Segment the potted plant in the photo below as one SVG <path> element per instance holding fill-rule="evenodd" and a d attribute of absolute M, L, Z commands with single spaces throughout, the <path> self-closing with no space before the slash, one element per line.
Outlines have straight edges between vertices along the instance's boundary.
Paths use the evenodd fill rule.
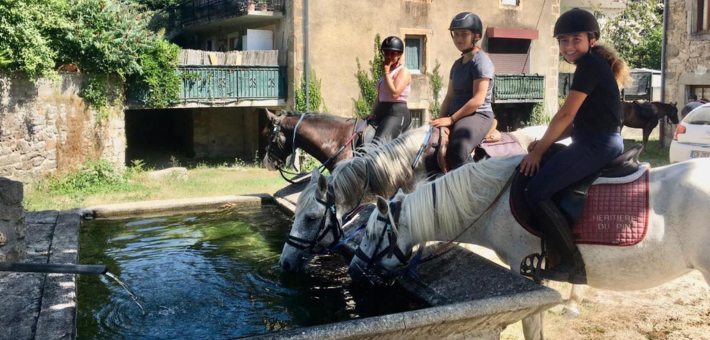
<path fill-rule="evenodd" d="M 259 8 L 262 11 L 267 11 L 268 9 L 268 5 L 267 1 L 263 0 L 261 0 L 257 3 Z"/>

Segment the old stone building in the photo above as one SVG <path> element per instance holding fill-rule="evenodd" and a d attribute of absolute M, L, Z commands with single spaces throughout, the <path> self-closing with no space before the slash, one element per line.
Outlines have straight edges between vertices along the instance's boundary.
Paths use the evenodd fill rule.
<path fill-rule="evenodd" d="M 678 102 L 678 107 L 682 108 L 687 102 L 688 95 L 694 93 L 700 98 L 710 99 L 710 39 L 710 6 L 706 0 L 668 0 L 667 46 L 666 59 L 666 79 L 665 96 L 667 102 Z M 668 142 L 673 134 L 672 127 L 668 126 L 665 135 Z"/>

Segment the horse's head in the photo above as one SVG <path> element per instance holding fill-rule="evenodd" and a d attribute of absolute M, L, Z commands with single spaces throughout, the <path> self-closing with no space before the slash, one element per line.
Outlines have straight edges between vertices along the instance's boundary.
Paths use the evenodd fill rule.
<path fill-rule="evenodd" d="M 262 133 L 268 142 L 263 160 L 263 164 L 268 170 L 272 171 L 276 170 L 279 165 L 284 164 L 288 156 L 292 153 L 291 148 L 292 141 L 289 141 L 285 134 L 281 130 L 281 125 L 286 115 L 277 116 L 267 109 L 263 109 L 269 121 L 266 128 Z"/>
<path fill-rule="evenodd" d="M 669 104 L 669 110 L 668 115 L 667 113 L 668 118 L 672 124 L 679 124 L 678 110 L 677 106 L 677 102 L 672 102 L 670 103 Z"/>
<path fill-rule="evenodd" d="M 350 264 L 349 273 L 354 281 L 377 283 L 381 283 L 385 280 L 390 280 L 397 277 L 402 269 L 408 266 L 414 244 L 411 240 L 406 219 L 402 213 L 402 203 L 406 196 L 400 189 L 390 202 L 379 196 L 376 203 L 377 208 L 371 215 L 367 223 L 366 232 Z"/>
<path fill-rule="evenodd" d="M 340 220 L 336 213 L 336 204 L 335 197 L 332 187 L 328 183 L 327 177 L 321 174 L 314 168 L 308 185 L 298 198 L 293 225 L 283 249 L 279 263 L 284 270 L 298 272 L 304 270 L 314 256 L 335 245 L 342 237 Z"/>

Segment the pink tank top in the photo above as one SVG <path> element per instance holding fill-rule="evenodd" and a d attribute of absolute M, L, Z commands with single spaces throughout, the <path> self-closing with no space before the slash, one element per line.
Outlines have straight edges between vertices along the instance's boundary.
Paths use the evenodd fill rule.
<path fill-rule="evenodd" d="M 407 85 L 401 93 L 398 98 L 394 99 L 388 91 L 384 87 L 383 89 L 384 83 L 384 79 L 380 78 L 376 86 L 377 86 L 379 102 L 406 102 L 410 93 L 411 89 L 410 83 Z M 394 70 L 390 72 L 390 76 L 393 81 L 396 75 L 405 65 L 401 65 Z"/>

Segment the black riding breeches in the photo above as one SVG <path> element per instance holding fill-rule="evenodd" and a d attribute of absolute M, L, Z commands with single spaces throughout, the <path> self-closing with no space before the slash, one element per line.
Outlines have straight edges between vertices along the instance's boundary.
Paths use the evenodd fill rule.
<path fill-rule="evenodd" d="M 470 159 L 470 155 L 474 148 L 481 144 L 487 134 L 493 126 L 493 112 L 478 112 L 458 120 L 454 125 L 450 135 L 447 156 L 451 163 L 452 169 L 457 168 Z"/>
<path fill-rule="evenodd" d="M 411 121 L 411 114 L 404 102 L 379 102 L 376 109 L 375 117 L 373 123 L 373 124 L 378 127 L 374 138 L 383 142 L 387 142 L 396 138 L 403 132 L 408 131 Z"/>

